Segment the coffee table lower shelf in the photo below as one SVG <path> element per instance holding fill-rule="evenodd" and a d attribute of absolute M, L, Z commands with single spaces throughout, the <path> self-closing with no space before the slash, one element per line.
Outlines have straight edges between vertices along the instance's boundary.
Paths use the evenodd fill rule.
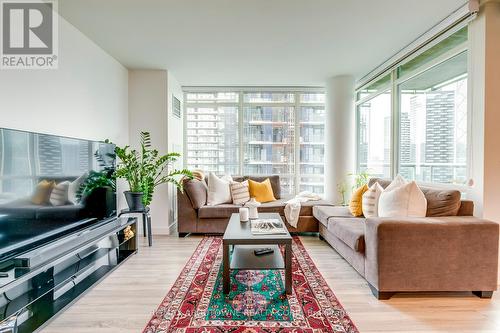
<path fill-rule="evenodd" d="M 254 245 L 235 245 L 231 258 L 230 269 L 253 270 L 262 270 L 285 269 L 285 264 L 278 245 L 268 245 L 259 247 Z M 253 251 L 260 248 L 272 248 L 274 253 L 256 256 Z"/>
<path fill-rule="evenodd" d="M 234 212 L 230 218 L 223 237 L 223 274 L 222 278 L 224 294 L 228 294 L 230 289 L 230 269 L 249 270 L 257 270 L 280 269 L 285 270 L 285 290 L 286 294 L 292 294 L 292 238 L 288 231 L 284 234 L 253 235 L 251 231 L 251 223 L 240 221 L 239 214 Z M 278 213 L 260 213 L 259 217 L 265 219 L 273 219 L 284 223 L 281 217 Z M 275 251 L 271 254 L 256 256 L 253 251 L 260 248 L 271 248 Z M 281 252 L 279 246 L 284 246 L 284 256 Z M 231 246 L 233 250 L 232 256 L 230 250 Z"/>
<path fill-rule="evenodd" d="M 230 251 L 230 244 L 223 244 L 223 293 L 228 295 L 230 288 L 230 270 L 234 269 L 255 270 L 280 269 L 285 271 L 285 290 L 286 294 L 292 294 L 292 244 L 287 242 L 283 244 L 285 248 L 285 252 L 284 259 L 278 245 L 272 244 L 247 245 L 237 244 L 231 244 L 235 247 L 231 256 Z M 275 251 L 271 254 L 260 256 L 256 256 L 253 251 L 257 248 L 270 247 Z"/>

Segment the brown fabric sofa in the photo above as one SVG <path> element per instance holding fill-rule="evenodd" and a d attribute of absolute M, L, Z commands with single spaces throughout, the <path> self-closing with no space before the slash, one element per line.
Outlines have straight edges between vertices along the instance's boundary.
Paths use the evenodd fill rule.
<path fill-rule="evenodd" d="M 187 235 L 189 233 L 213 233 L 220 234 L 224 233 L 230 217 L 232 213 L 237 213 L 242 205 L 224 204 L 213 206 L 207 206 L 207 184 L 205 180 L 188 180 L 184 182 L 184 193 L 179 191 L 177 196 L 178 206 L 178 232 L 180 237 Z M 284 213 L 285 203 L 289 198 L 281 198 L 280 179 L 278 175 L 273 175 L 269 176 L 233 176 L 233 180 L 239 182 L 249 179 L 261 182 L 269 177 L 276 201 L 264 203 L 258 208 L 259 212 L 272 212 L 279 213 L 285 222 Z M 314 205 L 330 206 L 329 203 L 323 200 L 306 202 L 302 204 L 297 228 L 293 227 L 286 222 L 287 227 L 290 232 L 300 233 L 309 232 L 318 232 L 318 222 L 314 216 L 312 210 Z"/>
<path fill-rule="evenodd" d="M 379 299 L 388 299 L 396 292 L 441 291 L 471 291 L 480 297 L 490 297 L 497 288 L 499 232 L 499 225 L 494 222 L 473 217 L 473 202 L 460 199 L 460 191 L 422 188 L 428 202 L 426 218 L 373 218 L 353 217 L 347 207 L 313 207 L 313 215 L 320 221 L 319 234 L 366 279 L 370 286 L 374 295 Z M 369 186 L 377 181 L 385 188 L 390 182 L 386 180 L 370 179 Z"/>

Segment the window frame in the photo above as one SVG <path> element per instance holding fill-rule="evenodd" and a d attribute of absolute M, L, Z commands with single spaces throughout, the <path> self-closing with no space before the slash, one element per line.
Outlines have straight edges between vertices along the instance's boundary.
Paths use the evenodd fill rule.
<path fill-rule="evenodd" d="M 400 62 L 357 88 L 355 96 L 360 92 L 384 77 L 390 73 L 392 80 L 388 83 L 379 87 L 378 90 L 360 99 L 355 99 L 356 139 L 356 172 L 360 173 L 360 165 L 359 154 L 360 140 L 359 136 L 360 130 L 360 106 L 370 100 L 390 90 L 392 95 L 391 102 L 391 160 L 390 162 L 391 178 L 395 178 L 400 171 L 400 158 L 399 154 L 400 142 L 400 119 L 401 106 L 399 92 L 399 86 L 405 82 L 439 65 L 464 52 L 469 55 L 470 38 L 412 71 L 405 74 L 398 78 L 397 74 L 398 67 L 412 60 L 420 54 L 437 44 L 461 29 L 465 25 L 461 25 L 455 27 L 430 43 L 418 52 L 410 55 Z M 471 152 L 472 134 L 471 117 L 472 113 L 470 100 L 471 94 L 472 77 L 470 75 L 470 55 L 467 66 L 467 137 L 466 154 L 467 158 L 466 165 L 466 178 L 471 179 Z M 423 182 L 419 181 L 418 183 L 425 186 L 430 186 L 447 189 L 451 188 L 466 191 L 470 186 L 466 184 L 451 184 L 432 182 Z"/>

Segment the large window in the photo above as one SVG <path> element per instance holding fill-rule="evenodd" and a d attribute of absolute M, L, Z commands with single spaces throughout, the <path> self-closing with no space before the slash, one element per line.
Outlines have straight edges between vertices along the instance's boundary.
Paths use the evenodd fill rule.
<path fill-rule="evenodd" d="M 429 47 L 419 54 L 400 64 L 373 82 L 361 87 L 357 92 L 358 146 L 358 170 L 367 172 L 374 176 L 393 177 L 398 173 L 409 179 L 425 182 L 449 184 L 465 184 L 467 180 L 467 141 L 468 137 L 467 106 L 467 28 L 465 27 Z"/>
<path fill-rule="evenodd" d="M 188 93 L 186 96 L 186 132 L 187 164 L 192 168 L 215 172 L 219 174 L 234 174 L 238 172 L 239 165 L 238 162 L 239 151 L 238 140 L 238 94 L 232 93 Z"/>
<path fill-rule="evenodd" d="M 391 114 L 391 92 L 388 90 L 360 104 L 358 108 L 359 133 L 358 158 L 360 171 L 368 171 L 372 176 L 383 177 L 390 177 L 391 173 Z"/>
<path fill-rule="evenodd" d="M 464 184 L 467 180 L 466 164 L 467 158 L 467 53 L 464 52 L 430 69 L 403 83 L 399 87 L 400 104 L 399 157 L 399 172 L 407 178 L 425 182 L 451 183 Z"/>
<path fill-rule="evenodd" d="M 187 87 L 186 98 L 186 130 L 187 166 L 221 174 L 232 174 L 261 175 L 280 174 L 283 195 L 292 195 L 301 191 L 310 191 L 320 194 L 324 194 L 324 93 L 320 91 L 289 91 L 276 89 L 259 91 L 255 89 L 248 91 L 244 89 L 230 89 L 225 92 L 216 91 L 192 92 Z"/>

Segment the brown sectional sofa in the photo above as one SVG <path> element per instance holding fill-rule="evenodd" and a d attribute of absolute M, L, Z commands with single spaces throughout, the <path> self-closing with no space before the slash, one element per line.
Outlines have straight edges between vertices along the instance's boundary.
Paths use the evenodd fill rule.
<path fill-rule="evenodd" d="M 497 288 L 499 232 L 499 225 L 494 222 L 473 217 L 473 202 L 461 199 L 458 191 L 443 190 L 431 188 L 422 188 L 428 202 L 427 218 L 373 218 L 353 217 L 347 207 L 327 207 L 317 206 L 313 208 L 313 214 L 320 222 L 319 229 L 320 237 L 324 239 L 358 271 L 368 282 L 374 295 L 379 299 L 388 299 L 396 292 L 441 291 L 471 291 L 480 297 L 490 297 Z M 390 182 L 386 180 L 371 179 L 369 185 L 377 181 L 385 188 Z"/>
<path fill-rule="evenodd" d="M 184 193 L 178 192 L 177 200 L 178 202 L 178 230 L 179 236 L 184 236 L 190 233 L 213 233 L 220 234 L 224 233 L 230 217 L 232 213 L 237 213 L 239 209 L 243 205 L 225 204 L 213 206 L 207 206 L 207 185 L 205 180 L 201 181 L 197 180 L 188 180 L 184 182 Z M 281 197 L 280 183 L 280 179 L 278 175 L 272 175 L 270 176 L 233 176 L 233 180 L 240 182 L 247 179 L 250 179 L 261 182 L 268 178 L 270 179 L 276 201 L 264 203 L 258 208 L 259 212 L 272 212 L 279 213 L 285 222 L 284 214 L 285 202 L 289 199 Z M 312 201 L 303 203 L 301 209 L 297 229 L 286 223 L 290 232 L 302 233 L 305 232 L 318 232 L 318 222 L 313 215 L 313 206 L 317 205 L 328 206 L 332 205 L 322 199 L 318 201 Z"/>

